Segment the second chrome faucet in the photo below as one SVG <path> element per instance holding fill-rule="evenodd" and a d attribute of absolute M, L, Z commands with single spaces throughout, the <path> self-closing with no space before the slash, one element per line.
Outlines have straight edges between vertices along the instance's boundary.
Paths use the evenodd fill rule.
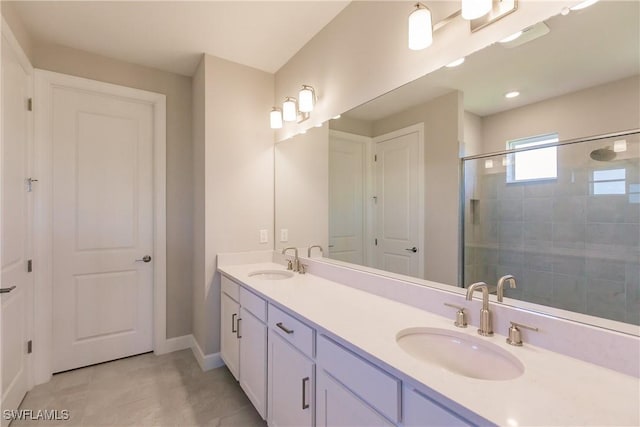
<path fill-rule="evenodd" d="M 482 308 L 480 312 L 480 327 L 478 330 L 478 334 L 485 336 L 492 336 L 493 334 L 491 312 L 489 308 L 489 292 L 488 285 L 483 282 L 478 282 L 471 285 L 467 288 L 466 299 L 467 300 L 471 301 L 473 297 L 473 293 L 478 290 L 482 292 Z"/>

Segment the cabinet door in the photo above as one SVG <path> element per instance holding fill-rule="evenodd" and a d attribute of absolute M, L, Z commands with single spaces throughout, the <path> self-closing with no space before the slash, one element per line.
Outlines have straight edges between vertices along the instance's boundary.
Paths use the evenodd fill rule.
<path fill-rule="evenodd" d="M 239 330 L 240 338 L 240 385 L 263 419 L 266 417 L 266 404 L 267 350 L 267 327 L 257 318 L 243 307 L 241 309 Z"/>
<path fill-rule="evenodd" d="M 270 427 L 289 426 L 303 427 L 308 426 L 313 426 L 314 416 L 313 418 L 314 404 L 313 394 L 314 386 L 314 363 L 276 333 L 269 331 L 269 359 L 268 386 L 269 390 L 268 399 L 269 406 L 268 415 Z"/>
<path fill-rule="evenodd" d="M 416 427 L 429 425 L 446 427 L 455 426 L 468 426 L 473 425 L 440 404 L 433 401 L 420 393 L 409 387 L 405 387 L 403 391 L 403 425 L 407 427 Z"/>
<path fill-rule="evenodd" d="M 239 304 L 227 295 L 223 291 L 221 294 L 221 356 L 230 371 L 237 380 L 239 377 L 239 341 L 237 331 L 237 320 L 239 316 Z"/>
<path fill-rule="evenodd" d="M 354 427 L 392 426 L 393 424 L 388 421 L 358 398 L 323 370 L 320 368 L 317 379 L 317 425 L 323 427 L 335 426 Z"/>

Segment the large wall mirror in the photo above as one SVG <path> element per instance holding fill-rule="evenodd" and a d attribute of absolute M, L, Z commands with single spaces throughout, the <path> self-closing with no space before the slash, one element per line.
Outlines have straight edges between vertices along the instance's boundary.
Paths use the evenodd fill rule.
<path fill-rule="evenodd" d="M 359 268 L 374 269 L 381 274 L 409 276 L 428 286 L 430 281 L 463 288 L 476 280 L 494 284 L 501 275 L 513 274 L 519 286 L 506 292 L 510 304 L 636 334 L 640 323 L 640 83 L 640 2 L 611 0 L 565 16 L 559 15 L 526 29 L 518 39 L 494 44 L 466 58 L 461 65 L 443 68 L 347 112 L 324 125 L 276 144 L 276 249 L 322 245 L 324 258 Z M 519 92 L 519 96 L 505 97 L 509 92 Z"/>

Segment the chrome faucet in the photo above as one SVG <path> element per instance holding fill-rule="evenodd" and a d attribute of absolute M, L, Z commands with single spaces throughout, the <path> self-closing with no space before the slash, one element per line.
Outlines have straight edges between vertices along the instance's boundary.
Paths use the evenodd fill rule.
<path fill-rule="evenodd" d="M 298 249 L 295 247 L 287 247 L 282 250 L 282 254 L 285 255 L 288 250 L 294 250 L 294 258 L 292 262 L 292 260 L 288 260 L 288 265 L 287 270 L 291 270 L 295 272 L 299 272 L 300 270 L 300 263 L 298 255 Z"/>
<path fill-rule="evenodd" d="M 324 252 L 322 246 L 318 245 L 313 245 L 309 247 L 307 253 L 307 257 L 310 258 L 311 256 L 311 252 L 313 248 L 318 248 L 320 251 L 322 257 L 324 254 Z"/>
<path fill-rule="evenodd" d="M 505 283 L 509 283 L 511 289 L 515 289 L 516 287 L 516 280 L 514 276 L 508 274 L 508 275 L 503 276 L 498 280 L 497 287 L 497 301 L 499 302 L 503 302 L 504 291 L 504 287 Z"/>
<path fill-rule="evenodd" d="M 478 334 L 485 336 L 493 336 L 491 313 L 489 306 L 489 294 L 488 285 L 482 281 L 471 285 L 467 289 L 466 300 L 472 301 L 473 293 L 477 290 L 482 290 L 482 300 L 483 304 L 480 313 L 480 327 L 478 330 Z"/>

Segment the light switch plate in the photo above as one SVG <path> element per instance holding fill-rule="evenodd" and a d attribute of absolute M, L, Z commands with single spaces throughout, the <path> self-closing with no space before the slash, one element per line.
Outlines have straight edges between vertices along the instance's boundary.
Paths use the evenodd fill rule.
<path fill-rule="evenodd" d="M 281 229 L 280 232 L 280 241 L 283 242 L 288 242 L 288 229 Z"/>
<path fill-rule="evenodd" d="M 268 243 L 268 230 L 266 229 L 261 229 L 260 232 L 260 243 Z"/>

